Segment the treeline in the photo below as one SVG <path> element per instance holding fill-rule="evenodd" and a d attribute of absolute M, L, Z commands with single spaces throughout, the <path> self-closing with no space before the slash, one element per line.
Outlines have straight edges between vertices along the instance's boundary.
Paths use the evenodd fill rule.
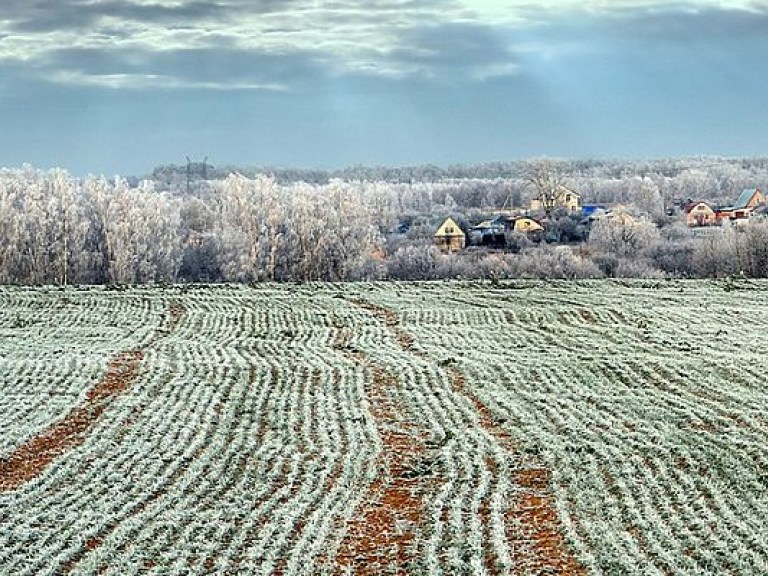
<path fill-rule="evenodd" d="M 497 207 L 528 203 L 531 193 L 522 178 L 398 184 L 378 182 L 332 180 L 326 184 L 280 183 L 273 177 L 231 174 L 221 180 L 209 180 L 190 195 L 158 190 L 154 182 L 96 177 L 78 179 L 62 170 L 43 171 L 28 168 L 0 171 L 0 284 L 117 284 L 191 282 L 313 281 L 317 280 L 471 278 L 574 278 L 611 276 L 768 276 L 768 224 L 755 222 L 743 228 L 716 228 L 698 236 L 665 211 L 665 194 L 672 185 L 680 193 L 701 191 L 683 184 L 690 174 L 643 176 L 629 174 L 619 178 L 581 177 L 583 201 L 596 201 L 602 197 L 623 198 L 640 213 L 633 225 L 605 219 L 586 229 L 577 215 L 553 214 L 545 224 L 548 242 L 536 244 L 521 234 L 509 239 L 510 251 L 471 250 L 445 255 L 432 245 L 432 234 L 442 219 L 451 214 L 464 228 L 491 215 Z M 743 168 L 704 174 L 698 182 L 713 182 L 730 196 L 757 181 L 756 172 L 766 168 Z"/>
<path fill-rule="evenodd" d="M 252 180 L 236 174 L 216 183 L 208 197 L 181 199 L 155 192 L 148 181 L 133 189 L 123 179 L 88 178 L 80 182 L 61 170 L 46 172 L 26 169 L 0 171 L 0 283 L 29 284 L 98 283 L 123 284 L 187 281 L 332 280 L 350 279 L 364 273 L 366 263 L 383 245 L 371 196 L 338 181 L 321 188 L 308 185 L 278 187 L 273 179 L 261 177 Z"/>
<path fill-rule="evenodd" d="M 523 179 L 531 164 L 539 159 L 442 166 L 429 164 L 410 166 L 366 166 L 360 165 L 331 170 L 290 168 L 266 166 L 253 167 L 231 166 L 218 167 L 206 162 L 193 162 L 185 164 L 170 164 L 158 166 L 146 178 L 154 181 L 158 190 L 184 193 L 188 183 L 195 189 L 208 180 L 213 181 L 224 179 L 231 173 L 239 173 L 251 178 L 264 174 L 271 175 L 280 185 L 301 182 L 320 185 L 329 183 L 333 180 L 380 182 L 395 184 L 442 183 L 453 180 L 508 180 Z M 601 159 L 557 160 L 549 159 L 561 173 L 579 183 L 594 181 L 617 182 L 633 176 L 648 177 L 657 182 L 678 178 L 691 193 L 709 195 L 718 193 L 742 176 L 763 177 L 768 174 L 768 157 L 739 158 L 703 156 L 687 158 L 671 158 L 647 160 L 611 160 Z"/>

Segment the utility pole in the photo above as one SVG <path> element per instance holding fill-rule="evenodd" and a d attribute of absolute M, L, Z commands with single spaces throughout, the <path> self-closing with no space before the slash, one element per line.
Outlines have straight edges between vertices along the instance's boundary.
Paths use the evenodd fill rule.
<path fill-rule="evenodd" d="M 186 157 L 187 162 L 186 171 L 186 187 L 187 195 L 191 195 L 191 183 L 193 171 L 193 163 L 188 155 Z M 208 156 L 205 156 L 201 168 L 200 163 L 195 163 L 194 171 L 196 176 L 201 176 L 203 180 L 207 180 L 207 162 Z"/>
<path fill-rule="evenodd" d="M 187 162 L 186 177 L 186 189 L 188 197 L 190 195 L 191 185 L 191 161 L 188 155 L 186 157 Z"/>

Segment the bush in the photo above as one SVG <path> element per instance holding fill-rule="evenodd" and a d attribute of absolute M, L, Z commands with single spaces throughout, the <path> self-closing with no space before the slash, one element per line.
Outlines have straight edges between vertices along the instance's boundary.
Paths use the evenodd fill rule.
<path fill-rule="evenodd" d="M 599 278 L 604 276 L 601 270 L 589 259 L 575 255 L 569 247 L 565 246 L 544 246 L 528 250 L 522 253 L 516 261 L 516 276 L 523 278 L 546 279 L 574 279 Z"/>
<path fill-rule="evenodd" d="M 653 265 L 653 261 L 643 258 L 641 259 L 620 259 L 614 271 L 614 276 L 618 278 L 661 278 L 666 277 L 664 273 Z"/>

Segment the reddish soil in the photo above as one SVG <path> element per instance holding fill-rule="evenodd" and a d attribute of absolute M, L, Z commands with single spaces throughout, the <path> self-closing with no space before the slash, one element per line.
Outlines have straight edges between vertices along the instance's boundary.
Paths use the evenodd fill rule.
<path fill-rule="evenodd" d="M 521 489 L 513 499 L 507 512 L 507 538 L 511 545 L 517 561 L 527 573 L 544 574 L 583 575 L 587 573 L 585 569 L 577 560 L 565 541 L 550 490 L 550 471 L 543 468 L 534 468 L 520 471 L 515 475 L 516 485 Z"/>
<path fill-rule="evenodd" d="M 351 300 L 356 305 L 366 310 L 379 319 L 383 321 L 395 337 L 397 341 L 403 349 L 420 357 L 425 357 L 424 353 L 415 348 L 413 336 L 401 327 L 398 314 L 390 309 L 372 303 L 361 298 Z"/>
<path fill-rule="evenodd" d="M 540 467 L 519 471 L 514 478 L 518 491 L 506 512 L 506 524 L 507 540 L 512 546 L 517 562 L 534 574 L 586 574 L 586 570 L 578 562 L 565 541 L 555 509 L 554 500 L 549 488 L 550 478 L 549 470 Z M 467 397 L 475 407 L 481 426 L 495 437 L 508 453 L 513 456 L 520 451 L 512 437 L 494 418 L 487 406 L 468 389 L 464 375 L 452 366 L 448 370 L 455 391 Z"/>
<path fill-rule="evenodd" d="M 377 459 L 378 478 L 369 488 L 369 492 L 360 508 L 348 522 L 346 534 L 337 552 L 335 564 L 336 573 L 363 575 L 398 574 L 407 575 L 414 560 L 413 540 L 415 531 L 423 516 L 423 498 L 432 484 L 431 476 L 416 468 L 425 449 L 422 439 L 426 434 L 399 416 L 388 390 L 398 385 L 396 378 L 361 352 L 348 350 L 348 340 L 340 332 L 333 344 L 339 352 L 370 369 L 374 377 L 367 387 L 367 395 L 382 445 L 382 450 Z M 391 327 L 398 319 L 366 302 L 358 300 L 353 303 L 371 312 Z M 410 336 L 397 340 L 404 348 L 412 346 L 413 340 Z"/>
<path fill-rule="evenodd" d="M 348 523 L 346 536 L 337 554 L 336 567 L 343 573 L 351 572 L 359 575 L 406 574 L 412 559 L 413 530 L 420 524 L 423 511 L 422 499 L 431 481 L 431 477 L 412 472 L 419 456 L 425 449 L 418 432 L 410 424 L 400 421 L 386 392 L 386 388 L 397 384 L 394 377 L 378 368 L 374 368 L 374 380 L 369 398 L 383 447 L 377 461 L 380 477 L 369 487 L 369 493 L 362 507 Z"/>
<path fill-rule="evenodd" d="M 61 420 L 53 424 L 17 448 L 8 456 L 0 459 L 0 492 L 14 491 L 39 476 L 51 462 L 83 443 L 89 431 L 97 421 L 112 398 L 124 392 L 137 377 L 145 349 L 172 331 L 176 326 L 184 311 L 179 305 L 175 304 L 170 307 L 170 318 L 165 328 L 158 330 L 143 348 L 123 352 L 109 362 L 105 375 L 86 395 L 86 399 L 81 405 L 74 408 Z"/>
<path fill-rule="evenodd" d="M 587 571 L 577 560 L 564 538 L 550 488 L 550 472 L 543 468 L 520 470 L 514 477 L 517 489 L 506 512 L 506 533 L 516 564 L 527 573 L 540 574 L 583 575 Z M 465 377 L 456 367 L 450 366 L 445 368 L 450 376 L 453 390 L 469 399 L 476 409 L 480 426 L 494 436 L 512 457 L 521 452 L 512 437 L 493 416 L 489 408 L 468 388 Z M 363 300 L 355 300 L 355 304 L 367 310 L 385 322 L 403 348 L 422 357 L 426 355 L 414 349 L 414 338 L 400 327 L 398 315 L 393 311 Z M 482 505 L 480 511 L 486 526 L 489 513 L 487 505 Z M 496 572 L 493 560 L 489 555 L 487 562 L 490 574 Z M 496 464 L 490 460 L 487 465 L 492 473 L 496 473 Z M 364 517 L 359 520 L 375 525 L 375 520 Z M 381 571 L 372 570 L 356 573 L 375 574 Z M 387 414 L 376 415 L 377 423 L 380 417 L 387 418 Z M 376 542 L 375 530 L 371 529 L 374 534 L 372 545 Z M 404 507 L 409 504 L 397 501 Z M 590 320 L 582 314 L 584 321 Z"/>
<path fill-rule="evenodd" d="M 516 561 L 533 574 L 552 574 L 575 575 L 586 574 L 586 570 L 580 565 L 565 541 L 554 505 L 554 499 L 550 491 L 550 472 L 543 468 L 520 470 L 514 477 L 516 486 L 519 490 L 506 513 L 506 528 L 507 540 L 511 545 Z M 467 397 L 476 408 L 480 425 L 497 439 L 507 452 L 513 455 L 519 452 L 519 448 L 510 436 L 494 418 L 490 410 L 468 389 L 464 375 L 456 368 L 450 366 L 448 370 L 455 391 Z"/>

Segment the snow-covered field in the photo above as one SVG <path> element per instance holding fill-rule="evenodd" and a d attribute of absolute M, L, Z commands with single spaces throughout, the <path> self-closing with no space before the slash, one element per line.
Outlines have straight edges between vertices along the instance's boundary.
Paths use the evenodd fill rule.
<path fill-rule="evenodd" d="M 768 305 L 768 282 L 633 281 L 234 286 L 121 290 L 0 288 L 0 574 L 729 574 L 768 574 Z"/>

